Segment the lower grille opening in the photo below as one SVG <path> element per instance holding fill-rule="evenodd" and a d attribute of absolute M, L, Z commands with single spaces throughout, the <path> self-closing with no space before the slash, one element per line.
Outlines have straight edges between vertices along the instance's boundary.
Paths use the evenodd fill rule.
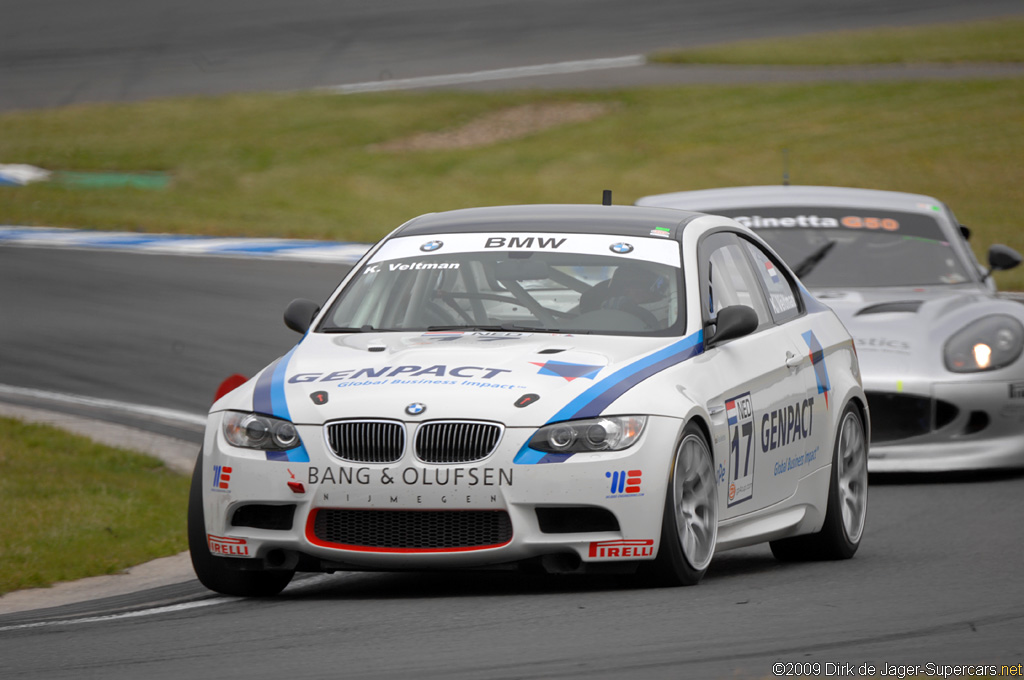
<path fill-rule="evenodd" d="M 619 531 L 620 527 L 616 517 L 611 512 L 604 508 L 588 506 L 578 506 L 574 507 L 536 507 L 536 513 L 540 530 L 544 533 L 553 534 Z"/>
<path fill-rule="evenodd" d="M 979 411 L 971 411 L 968 422 L 962 434 L 967 435 L 975 434 L 983 430 L 989 425 L 990 419 L 986 412 Z"/>
<path fill-rule="evenodd" d="M 959 409 L 952 404 L 939 400 L 935 400 L 935 429 L 940 429 L 950 424 L 956 417 L 959 413 Z"/>
<path fill-rule="evenodd" d="M 512 538 L 512 525 L 508 512 L 487 510 L 483 511 L 463 510 L 445 511 L 319 509 L 309 524 L 310 536 L 322 545 L 348 549 L 387 552 L 424 552 L 483 549 L 497 547 L 509 543 Z"/>
<path fill-rule="evenodd" d="M 959 414 L 959 409 L 950 403 L 925 397 L 898 393 L 868 392 L 867 396 L 871 415 L 871 443 L 890 442 L 926 434 L 950 424 Z"/>
<path fill-rule="evenodd" d="M 232 526 L 284 531 L 292 529 L 294 513 L 296 508 L 295 504 L 273 506 L 273 505 L 252 504 L 242 506 L 236 509 L 232 516 L 231 522 Z"/>

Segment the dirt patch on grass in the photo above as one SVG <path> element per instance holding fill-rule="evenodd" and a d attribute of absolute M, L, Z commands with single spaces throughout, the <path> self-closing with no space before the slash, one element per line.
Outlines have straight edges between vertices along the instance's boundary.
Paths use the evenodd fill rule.
<path fill-rule="evenodd" d="M 538 132 L 562 125 L 589 121 L 606 114 L 614 108 L 611 103 L 572 103 L 530 104 L 497 111 L 480 117 L 460 127 L 443 131 L 423 133 L 371 146 L 372 151 L 412 151 L 457 150 L 481 147 L 500 142 L 522 138 Z"/>

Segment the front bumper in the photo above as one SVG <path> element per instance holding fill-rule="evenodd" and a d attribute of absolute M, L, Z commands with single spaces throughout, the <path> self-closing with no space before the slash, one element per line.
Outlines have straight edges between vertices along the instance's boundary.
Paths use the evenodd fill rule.
<path fill-rule="evenodd" d="M 939 382 L 900 392 L 866 388 L 871 406 L 873 440 L 869 451 L 869 472 L 928 472 L 1017 468 L 1024 467 L 1024 400 L 1014 388 L 1014 383 L 1003 381 L 973 382 Z"/>
<path fill-rule="evenodd" d="M 241 567 L 272 568 L 382 570 L 481 567 L 542 558 L 564 570 L 652 559 L 657 553 L 668 477 L 682 422 L 675 418 L 651 417 L 639 442 L 625 451 L 577 455 L 562 463 L 514 464 L 514 457 L 534 433 L 535 428 L 506 428 L 496 451 L 481 461 L 459 464 L 426 464 L 407 449 L 397 462 L 385 464 L 343 462 L 329 450 L 321 425 L 298 426 L 309 462 L 270 461 L 264 452 L 231 447 L 221 435 L 221 413 L 211 414 L 205 438 L 202 467 L 204 515 L 211 552 L 238 559 Z M 407 442 L 414 442 L 416 423 L 407 423 Z"/>

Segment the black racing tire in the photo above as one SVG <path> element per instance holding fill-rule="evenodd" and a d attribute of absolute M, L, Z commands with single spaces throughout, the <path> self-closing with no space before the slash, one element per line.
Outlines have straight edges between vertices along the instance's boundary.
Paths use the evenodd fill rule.
<path fill-rule="evenodd" d="M 194 468 L 189 495 L 187 530 L 190 554 L 194 570 L 199 581 L 210 590 L 227 595 L 247 597 L 264 597 L 279 594 L 288 584 L 294 575 L 294 570 L 242 570 L 231 564 L 234 558 L 215 557 L 209 550 L 204 517 L 202 471 L 203 455 L 200 451 Z"/>
<path fill-rule="evenodd" d="M 837 431 L 833 453 L 826 516 L 821 530 L 813 534 L 770 541 L 771 550 L 776 559 L 785 562 L 850 559 L 859 548 L 866 522 L 868 487 L 867 463 L 868 447 L 866 430 L 861 412 L 855 404 L 851 403 L 844 410 Z"/>
<path fill-rule="evenodd" d="M 691 422 L 685 428 L 673 458 L 672 472 L 666 494 L 659 551 L 651 569 L 656 586 L 695 586 L 705 575 L 714 554 L 718 524 L 718 496 L 713 457 L 705 435 L 699 426 Z"/>

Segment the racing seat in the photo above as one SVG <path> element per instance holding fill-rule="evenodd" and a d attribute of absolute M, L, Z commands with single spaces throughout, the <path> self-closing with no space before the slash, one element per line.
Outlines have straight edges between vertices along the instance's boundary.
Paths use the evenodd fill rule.
<path fill-rule="evenodd" d="M 628 264 L 618 266 L 611 278 L 596 284 L 581 295 L 579 309 L 581 314 L 601 310 L 617 310 L 625 312 L 637 318 L 649 329 L 655 329 L 660 325 L 655 314 L 640 305 L 653 302 L 663 297 L 667 283 L 662 276 L 655 274 L 640 266 Z"/>

